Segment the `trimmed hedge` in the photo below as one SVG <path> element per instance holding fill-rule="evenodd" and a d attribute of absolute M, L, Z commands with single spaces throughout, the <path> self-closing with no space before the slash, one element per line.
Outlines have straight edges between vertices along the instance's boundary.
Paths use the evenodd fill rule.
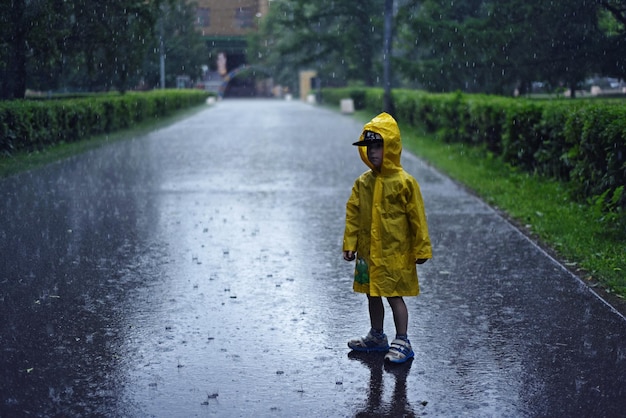
<path fill-rule="evenodd" d="M 508 163 L 521 169 L 567 182 L 572 186 L 573 194 L 580 200 L 586 200 L 601 206 L 603 210 L 615 213 L 625 211 L 626 202 L 626 106 L 617 101 L 561 100 L 547 101 L 456 93 L 432 94 L 421 91 L 393 90 L 392 94 L 395 105 L 395 115 L 399 122 L 420 128 L 446 142 L 460 142 L 482 146 Z M 325 102 L 338 104 L 340 99 L 350 97 L 355 99 L 355 109 L 365 109 L 377 114 L 381 111 L 383 90 L 376 88 L 343 88 L 339 89 L 322 89 L 322 97 Z"/>
<path fill-rule="evenodd" d="M 177 110 L 201 104 L 206 100 L 210 93 L 198 90 L 161 90 L 138 93 L 92 95 L 81 98 L 50 100 L 26 100 L 0 101 L 0 155 L 8 155 L 22 151 L 30 152 L 40 150 L 57 143 L 79 141 L 93 135 L 108 133 L 127 128 L 135 124 L 151 118 L 160 118 Z"/>

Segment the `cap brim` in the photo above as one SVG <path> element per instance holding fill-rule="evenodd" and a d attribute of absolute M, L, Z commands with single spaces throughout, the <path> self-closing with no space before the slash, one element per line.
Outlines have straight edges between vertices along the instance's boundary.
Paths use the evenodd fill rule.
<path fill-rule="evenodd" d="M 376 144 L 383 144 L 384 141 L 382 140 L 362 140 L 352 144 L 352 145 L 357 146 L 366 146 Z"/>

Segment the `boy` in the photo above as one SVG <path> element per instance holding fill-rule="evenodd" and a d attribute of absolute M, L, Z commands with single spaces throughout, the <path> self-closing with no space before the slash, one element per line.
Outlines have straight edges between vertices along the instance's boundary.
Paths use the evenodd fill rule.
<path fill-rule="evenodd" d="M 395 120 L 388 113 L 381 113 L 365 125 L 359 141 L 352 145 L 358 146 L 360 157 L 370 169 L 357 178 L 346 206 L 346 223 L 343 242 L 343 257 L 347 262 L 357 258 L 353 287 L 354 291 L 367 294 L 371 329 L 366 336 L 349 341 L 348 345 L 352 350 L 368 352 L 372 351 L 387 352 L 384 360 L 396 363 L 403 363 L 415 356 L 407 336 L 408 312 L 403 296 L 418 296 L 419 288 L 416 266 L 432 258 L 432 253 L 421 192 L 417 181 L 402 168 L 400 161 L 402 148 L 400 132 Z M 397 336 L 390 345 L 383 331 L 384 309 L 382 297 L 386 297 L 392 311 Z"/>

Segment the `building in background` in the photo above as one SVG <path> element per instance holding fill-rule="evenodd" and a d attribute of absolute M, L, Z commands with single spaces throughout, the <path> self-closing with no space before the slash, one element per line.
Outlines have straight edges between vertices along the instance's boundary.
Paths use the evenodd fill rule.
<path fill-rule="evenodd" d="M 259 92 L 257 86 L 258 82 L 246 77 L 234 77 L 246 64 L 247 35 L 257 30 L 261 18 L 267 14 L 270 0 L 196 0 L 197 8 L 196 28 L 202 35 L 207 45 L 209 53 L 209 69 L 205 83 L 207 89 L 217 91 L 218 86 L 227 83 L 232 95 L 252 95 L 265 94 L 265 92 Z"/>
<path fill-rule="evenodd" d="M 196 0 L 197 8 L 197 26 L 203 35 L 209 37 L 239 37 L 244 36 L 253 31 L 258 29 L 258 20 L 268 12 L 269 6 L 269 0 Z"/>

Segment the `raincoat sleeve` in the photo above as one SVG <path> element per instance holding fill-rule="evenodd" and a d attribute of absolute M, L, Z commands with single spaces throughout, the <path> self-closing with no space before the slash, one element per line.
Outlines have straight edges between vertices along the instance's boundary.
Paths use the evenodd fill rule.
<path fill-rule="evenodd" d="M 358 179 L 354 184 L 352 190 L 351 195 L 346 204 L 346 221 L 343 242 L 343 251 L 356 251 L 357 247 L 357 242 L 359 227 L 359 213 L 360 209 L 359 200 L 359 194 Z"/>
<path fill-rule="evenodd" d="M 432 252 L 425 212 L 421 191 L 417 182 L 415 179 L 411 179 L 408 184 L 409 194 L 407 204 L 407 213 L 411 232 L 413 239 L 411 251 L 415 260 L 422 259 L 432 259 Z"/>

